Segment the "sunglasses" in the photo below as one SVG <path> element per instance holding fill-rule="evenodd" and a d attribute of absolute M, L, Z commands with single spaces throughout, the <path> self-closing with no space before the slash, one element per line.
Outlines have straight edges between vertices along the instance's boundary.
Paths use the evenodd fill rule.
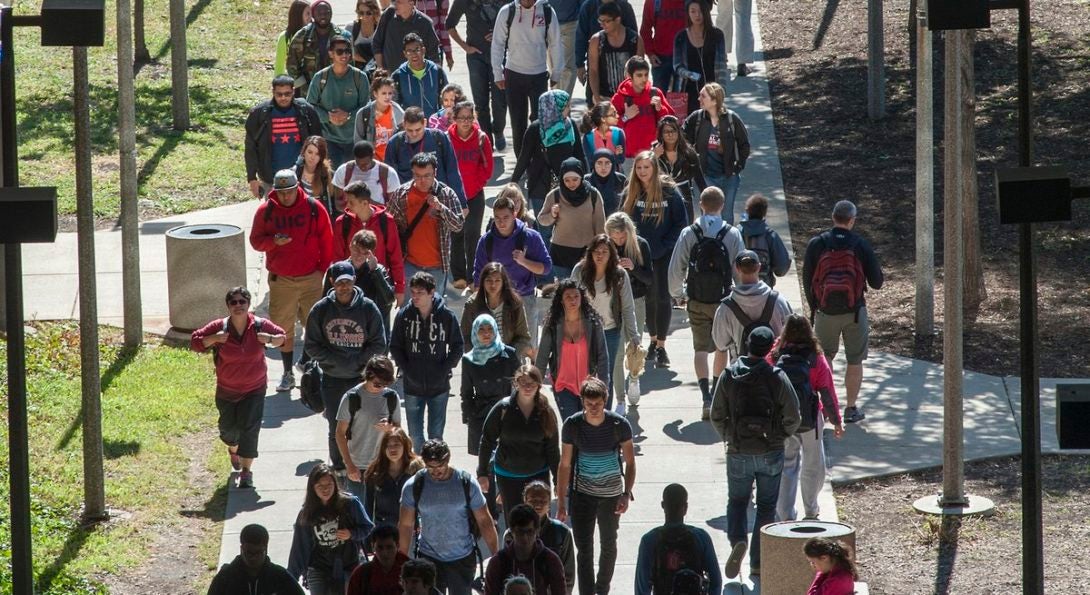
<path fill-rule="evenodd" d="M 232 306 L 240 305 L 244 305 L 249 303 L 249 301 L 245 299 L 233 299 L 228 301 L 228 304 Z"/>
<path fill-rule="evenodd" d="M 338 48 L 333 50 L 333 54 L 340 56 L 346 55 L 350 55 L 353 51 L 349 48 Z"/>

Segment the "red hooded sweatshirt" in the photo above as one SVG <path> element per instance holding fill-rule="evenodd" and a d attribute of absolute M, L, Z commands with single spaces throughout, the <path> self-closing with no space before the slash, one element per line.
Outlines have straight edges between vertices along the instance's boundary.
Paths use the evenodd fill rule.
<path fill-rule="evenodd" d="M 213 320 L 200 329 L 193 332 L 191 336 L 191 348 L 198 352 L 213 350 L 216 354 L 214 359 L 217 381 L 217 398 L 234 403 L 253 392 L 265 389 L 267 381 L 267 368 L 265 356 L 265 346 L 258 341 L 255 325 L 255 316 L 251 312 L 248 316 L 247 327 L 242 335 L 238 335 L 233 326 L 228 326 L 229 337 L 226 343 L 212 348 L 204 346 L 203 339 L 224 330 L 224 319 Z M 271 321 L 266 319 L 262 323 L 262 332 L 274 335 L 284 334 L 284 330 Z"/>
<path fill-rule="evenodd" d="M 676 34 L 687 27 L 687 12 L 685 0 L 647 0 L 644 4 L 643 14 L 639 33 L 644 42 L 647 53 L 664 57 L 668 61 L 673 55 L 673 46 Z"/>
<path fill-rule="evenodd" d="M 288 208 L 279 203 L 275 190 L 270 192 L 256 210 L 250 235 L 250 244 L 256 250 L 266 253 L 266 267 L 270 273 L 292 277 L 309 275 L 317 271 L 324 272 L 333 260 L 333 249 L 330 219 L 327 210 L 317 201 L 313 201 L 313 207 L 302 187 L 298 185 L 296 201 Z M 292 241 L 278 247 L 275 240 L 278 234 L 288 235 Z"/>
<path fill-rule="evenodd" d="M 626 78 L 619 86 L 612 99 L 613 105 L 621 117 L 620 126 L 624 131 L 626 140 L 625 151 L 626 157 L 633 157 L 639 152 L 650 149 L 652 142 L 656 139 L 658 119 L 666 115 L 675 115 L 661 90 L 652 86 L 649 80 L 642 93 L 637 94 L 634 89 L 630 78 Z M 639 107 L 639 114 L 631 119 L 625 119 L 626 107 L 633 104 Z M 655 110 L 651 103 L 652 95 L 660 97 L 661 107 L 659 111 Z"/>
<path fill-rule="evenodd" d="M 467 199 L 471 200 L 482 191 L 493 173 L 494 166 L 492 145 L 486 134 L 481 131 L 479 125 L 475 122 L 468 140 L 463 141 L 459 136 L 456 129 L 457 124 L 451 124 L 447 131 L 457 157 L 459 170 L 463 183 Z"/>
<path fill-rule="evenodd" d="M 403 293 L 405 285 L 404 270 L 404 262 L 397 225 L 384 206 L 372 204 L 372 214 L 365 226 L 353 212 L 346 211 L 336 219 L 333 228 L 334 256 L 336 261 L 350 258 L 349 247 L 351 239 L 357 232 L 365 227 L 376 235 L 376 249 L 374 253 L 377 261 L 388 269 L 397 294 Z M 384 225 L 382 219 L 386 220 Z M 347 231 L 345 227 L 347 221 Z"/>

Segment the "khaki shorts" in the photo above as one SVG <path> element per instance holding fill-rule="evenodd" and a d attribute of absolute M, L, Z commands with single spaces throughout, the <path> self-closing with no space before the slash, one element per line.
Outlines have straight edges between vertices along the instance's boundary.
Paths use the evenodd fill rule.
<path fill-rule="evenodd" d="M 269 318 L 277 325 L 285 330 L 285 341 L 281 350 L 287 352 L 293 350 L 295 323 L 297 319 L 305 329 L 310 310 L 322 296 L 323 271 L 316 271 L 310 275 L 293 277 L 269 273 Z"/>
<path fill-rule="evenodd" d="M 716 351 L 716 347 L 712 338 L 712 331 L 713 321 L 719 304 L 709 304 L 690 300 L 687 304 L 687 311 L 692 335 L 694 351 L 699 352 L 711 353 Z"/>
<path fill-rule="evenodd" d="M 867 358 L 869 337 L 869 326 L 866 307 L 859 309 L 858 316 L 852 313 L 833 315 L 824 314 L 820 311 L 816 313 L 814 328 L 822 349 L 831 361 L 838 352 L 841 335 L 843 338 L 845 355 L 848 365 L 860 364 Z"/>

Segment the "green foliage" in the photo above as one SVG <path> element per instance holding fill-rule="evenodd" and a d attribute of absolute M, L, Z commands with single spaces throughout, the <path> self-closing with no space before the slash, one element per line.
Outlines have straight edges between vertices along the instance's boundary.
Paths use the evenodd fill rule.
<path fill-rule="evenodd" d="M 119 329 L 101 328 L 100 351 L 103 389 L 102 406 L 107 505 L 122 518 L 98 527 L 85 528 L 78 523 L 83 493 L 79 337 L 75 323 L 38 324 L 27 336 L 27 354 L 33 548 L 38 592 L 44 594 L 107 593 L 106 587 L 95 579 L 103 573 L 114 573 L 143 562 L 156 535 L 179 520 L 180 501 L 193 493 L 185 472 L 196 453 L 187 451 L 183 439 L 200 429 L 214 427 L 216 416 L 213 400 L 214 376 L 210 360 L 187 350 L 148 345 L 135 351 L 122 350 Z M 0 594 L 10 593 L 10 527 L 6 507 L 9 497 L 7 424 L 0 425 L 0 501 L 6 504 L 0 519 Z M 6 379 L 0 390 L 0 415 L 7 419 Z M 0 364 L 6 372 L 6 351 L 0 346 Z"/>

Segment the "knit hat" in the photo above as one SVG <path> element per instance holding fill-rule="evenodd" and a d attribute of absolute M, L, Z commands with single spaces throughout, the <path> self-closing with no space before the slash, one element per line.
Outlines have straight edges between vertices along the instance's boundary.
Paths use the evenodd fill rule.
<path fill-rule="evenodd" d="M 273 185 L 274 190 L 290 190 L 295 189 L 298 185 L 298 179 L 294 170 L 292 169 L 281 169 L 275 175 Z"/>

